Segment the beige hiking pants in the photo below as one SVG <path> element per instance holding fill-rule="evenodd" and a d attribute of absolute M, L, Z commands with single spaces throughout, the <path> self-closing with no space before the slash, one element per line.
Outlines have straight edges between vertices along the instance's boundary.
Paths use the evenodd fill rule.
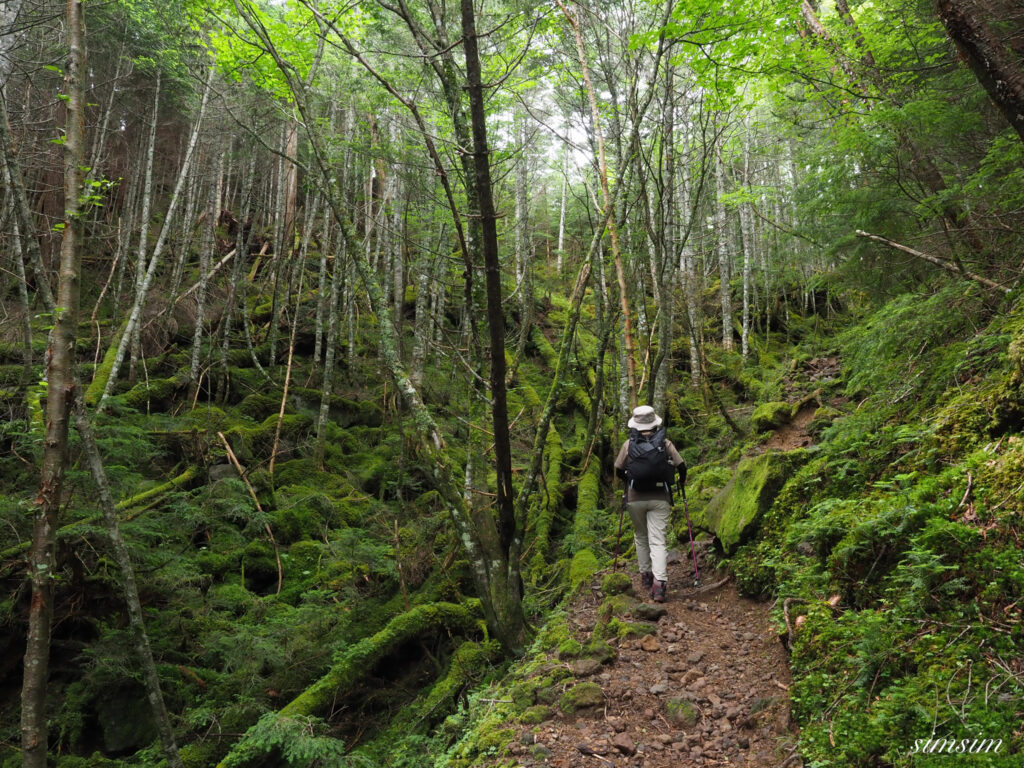
<path fill-rule="evenodd" d="M 665 499 L 631 501 L 626 505 L 634 528 L 634 538 L 638 563 L 640 572 L 651 571 L 656 580 L 667 581 L 667 567 L 666 563 L 667 551 L 666 539 L 668 526 L 671 514 L 671 504 Z"/>

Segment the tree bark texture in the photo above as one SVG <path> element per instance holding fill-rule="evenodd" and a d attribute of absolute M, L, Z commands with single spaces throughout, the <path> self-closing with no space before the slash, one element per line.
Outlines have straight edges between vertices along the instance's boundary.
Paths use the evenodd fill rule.
<path fill-rule="evenodd" d="M 990 6 L 982 0 L 937 0 L 936 7 L 938 15 L 961 56 L 997 107 L 1024 142 L 1024 63 L 995 32 L 990 23 L 999 19 L 991 18 Z M 1017 34 L 1022 33 L 1018 27 Z"/>

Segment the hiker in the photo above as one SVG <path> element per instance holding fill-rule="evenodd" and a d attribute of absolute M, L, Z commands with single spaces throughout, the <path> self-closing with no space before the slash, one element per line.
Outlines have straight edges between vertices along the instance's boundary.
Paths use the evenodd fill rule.
<path fill-rule="evenodd" d="M 656 602 L 665 602 L 667 588 L 666 551 L 666 537 L 672 509 L 672 480 L 677 473 L 680 492 L 685 488 L 686 465 L 672 442 L 666 439 L 662 419 L 651 406 L 642 405 L 635 408 L 629 421 L 630 437 L 623 444 L 614 463 L 617 474 L 625 483 L 624 502 L 632 520 L 638 565 L 643 586 L 650 590 L 651 598 Z"/>

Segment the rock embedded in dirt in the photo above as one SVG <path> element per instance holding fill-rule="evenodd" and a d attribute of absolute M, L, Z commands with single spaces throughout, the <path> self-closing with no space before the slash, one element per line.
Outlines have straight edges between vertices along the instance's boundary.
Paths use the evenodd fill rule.
<path fill-rule="evenodd" d="M 667 719 L 672 723 L 680 727 L 693 727 L 700 720 L 700 711 L 693 703 L 686 698 L 681 696 L 671 698 L 666 705 Z"/>
<path fill-rule="evenodd" d="M 625 755 L 630 756 L 636 753 L 636 747 L 634 741 L 628 734 L 622 733 L 617 733 L 611 741 L 612 745 L 620 752 Z"/>
<path fill-rule="evenodd" d="M 668 609 L 663 605 L 658 605 L 647 603 L 640 603 L 633 608 L 633 616 L 636 618 L 651 621 L 657 621 L 668 613 Z"/>
<path fill-rule="evenodd" d="M 570 665 L 570 669 L 575 677 L 588 677 L 596 674 L 603 669 L 603 665 L 599 660 L 591 658 L 584 658 L 573 661 Z"/>
<path fill-rule="evenodd" d="M 652 635 L 645 635 L 640 642 L 640 646 L 644 651 L 651 652 L 656 652 L 661 650 L 661 646 L 657 638 Z"/>
<path fill-rule="evenodd" d="M 604 694 L 600 686 L 593 682 L 582 682 L 571 688 L 561 696 L 559 704 L 561 711 L 566 714 L 573 714 L 585 709 L 598 707 L 604 704 L 605 700 Z"/>

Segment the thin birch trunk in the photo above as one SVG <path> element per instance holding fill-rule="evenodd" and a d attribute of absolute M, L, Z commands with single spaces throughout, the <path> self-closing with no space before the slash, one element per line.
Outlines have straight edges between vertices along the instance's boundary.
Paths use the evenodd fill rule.
<path fill-rule="evenodd" d="M 294 309 L 291 321 L 291 329 L 282 394 L 275 430 L 268 470 L 269 474 L 273 478 L 283 420 L 286 408 L 294 355 L 295 342 L 297 335 L 305 269 L 300 269 Z M 308 226 L 312 228 L 312 220 Z"/>
<path fill-rule="evenodd" d="M 677 271 L 673 251 L 676 234 L 675 179 L 676 168 L 675 155 L 675 135 L 674 68 L 670 62 L 665 71 L 662 130 L 664 178 L 659 208 L 661 219 L 659 231 L 663 240 L 656 274 L 651 277 L 658 288 L 658 351 L 653 386 L 653 405 L 658 413 L 665 413 L 669 373 L 672 366 L 672 344 L 675 320 Z"/>
<path fill-rule="evenodd" d="M 148 240 L 150 219 L 150 209 L 152 197 L 152 182 L 161 85 L 161 75 L 158 69 L 155 87 L 146 154 L 145 167 L 141 205 L 139 236 L 136 265 L 135 302 L 139 304 L 144 288 L 149 244 Z M 131 333 L 131 354 L 129 362 L 129 380 L 133 380 L 136 361 L 139 354 L 139 325 L 137 322 Z"/>
<path fill-rule="evenodd" d="M 750 214 L 750 202 L 744 202 L 739 209 L 739 217 L 741 241 L 743 252 L 743 266 L 741 353 L 743 359 L 748 358 L 751 311 L 751 289 L 754 236 Z M 750 191 L 750 141 L 744 124 L 743 156 L 743 184 L 749 194 Z"/>
<path fill-rule="evenodd" d="M 196 316 L 191 355 L 190 374 L 189 379 L 193 394 L 193 402 L 197 398 L 201 382 L 200 368 L 202 345 L 204 333 L 208 285 L 212 253 L 215 246 L 215 236 L 221 197 L 223 190 L 223 175 L 225 154 L 221 151 L 214 178 L 210 179 L 206 208 L 206 216 L 199 251 L 199 273 Z M 212 394 L 213 389 L 211 385 L 208 390 Z"/>
<path fill-rule="evenodd" d="M 10 191 L 13 195 L 16 217 L 24 234 L 23 243 L 36 278 L 37 291 L 45 307 L 56 306 L 36 233 L 37 227 L 28 196 L 11 128 L 6 99 L 6 88 L 0 83 L 0 138 L 10 179 Z"/>
<path fill-rule="evenodd" d="M 12 196 L 6 196 L 7 209 L 7 216 L 11 222 L 13 251 L 12 255 L 17 281 L 18 292 L 22 315 L 23 345 L 23 363 L 22 386 L 28 385 L 33 377 L 33 366 L 32 343 L 33 339 L 32 322 L 32 315 L 25 268 L 24 263 L 24 252 L 18 218 L 14 209 L 15 203 Z M 10 169 L 5 157 L 3 165 L 4 180 L 8 190 L 13 189 L 10 174 Z"/>
<path fill-rule="evenodd" d="M 693 228 L 690 220 L 689 233 L 680 246 L 679 267 L 681 275 L 687 325 L 691 384 L 695 388 L 700 386 L 701 367 L 700 360 L 700 289 L 698 283 L 698 272 L 695 249 L 693 243 Z M 680 221 L 685 216 L 692 217 L 692 186 L 687 163 L 682 163 L 680 192 L 678 208 Z"/>
<path fill-rule="evenodd" d="M 177 254 L 172 272 L 168 297 L 177 297 L 191 251 L 194 234 L 197 227 L 198 219 L 202 214 L 197 214 L 197 209 L 201 208 L 205 210 L 206 201 L 203 197 L 202 190 L 204 175 L 198 166 L 190 175 L 185 194 L 185 205 L 180 227 L 180 233 Z"/>
<path fill-rule="evenodd" d="M 311 373 L 315 374 L 320 367 L 323 354 L 323 341 L 325 316 L 328 312 L 329 299 L 326 293 L 328 289 L 328 279 L 327 275 L 328 255 L 330 248 L 330 215 L 325 206 L 323 225 L 323 241 L 320 254 L 317 283 L 317 296 L 314 332 L 314 349 L 311 364 Z"/>
<path fill-rule="evenodd" d="M 436 304 L 436 284 L 431 275 L 431 261 L 426 250 L 421 249 L 415 263 L 415 270 L 417 285 L 414 322 L 414 341 L 410 363 L 410 379 L 417 388 L 422 387 L 428 350 L 431 344 L 432 337 L 433 308 Z M 445 229 L 443 221 L 439 228 L 438 247 L 439 252 L 444 246 Z"/>
<path fill-rule="evenodd" d="M 230 386 L 230 373 L 228 365 L 228 356 L 230 349 L 230 340 L 235 308 L 235 298 L 240 295 L 240 290 L 244 265 L 248 254 L 251 237 L 254 227 L 248 226 L 252 208 L 252 199 L 256 162 L 255 152 L 250 159 L 247 174 L 244 180 L 238 230 L 236 234 L 235 249 L 236 256 L 233 262 L 228 294 L 224 306 L 224 317 L 221 334 L 221 349 L 220 360 L 221 376 L 217 398 L 219 402 L 227 402 Z M 242 291 L 240 298 L 243 307 L 246 301 L 246 297 Z"/>
<path fill-rule="evenodd" d="M 568 10 L 561 0 L 556 1 L 573 30 L 584 82 L 591 108 L 591 119 L 597 145 L 599 179 L 601 184 L 602 200 L 609 232 L 619 291 L 620 304 L 623 317 L 623 354 L 625 362 L 625 372 L 629 395 L 628 400 L 629 408 L 637 403 L 637 389 L 632 321 L 624 265 L 620 249 L 609 182 L 603 135 L 601 128 L 600 114 L 590 74 L 578 20 Z"/>
<path fill-rule="evenodd" d="M 170 229 L 173 216 L 181 195 L 181 191 L 189 172 L 212 87 L 214 69 L 211 65 L 208 71 L 199 112 L 195 122 L 175 189 L 171 197 L 160 234 L 149 261 L 140 291 L 137 295 L 119 342 L 107 379 L 104 383 L 103 394 L 97 407 L 102 410 L 112 391 L 129 342 L 140 320 L 143 307 L 157 269 Z"/>
<path fill-rule="evenodd" d="M 317 465 L 323 468 L 326 439 L 326 426 L 329 414 L 333 383 L 337 344 L 337 337 L 340 323 L 338 303 L 343 276 L 345 272 L 346 254 L 346 243 L 341 238 L 334 260 L 330 283 L 330 293 L 327 308 L 327 335 L 325 345 L 326 349 L 321 389 L 321 398 L 317 423 L 315 456 Z M 325 210 L 330 208 L 326 205 Z"/>
<path fill-rule="evenodd" d="M 105 472 L 93 431 L 81 393 L 77 391 L 74 401 L 76 428 L 81 438 L 87 464 L 97 488 L 104 524 L 113 549 L 114 558 L 121 572 L 124 595 L 135 652 L 142 668 L 144 685 L 165 756 L 171 768 L 184 768 L 184 764 L 179 754 L 167 709 L 161 690 L 159 676 L 146 629 L 134 570 L 127 546 L 121 533 L 115 504 Z"/>
<path fill-rule="evenodd" d="M 728 222 L 727 212 L 723 201 L 726 190 L 724 165 L 720 156 L 716 152 L 715 165 L 716 191 L 716 239 L 720 285 L 720 301 L 722 317 L 722 347 L 730 352 L 734 347 L 733 343 L 731 281 L 731 265 L 729 249 Z"/>
<path fill-rule="evenodd" d="M 567 206 L 570 153 L 567 146 L 563 146 L 562 181 L 558 237 L 556 254 L 556 267 L 559 275 L 562 273 L 564 261 L 565 227 Z"/>
<path fill-rule="evenodd" d="M 268 367 L 272 372 L 276 365 L 276 360 L 282 302 L 281 295 L 281 273 L 286 263 L 286 252 L 291 249 L 286 242 L 285 231 L 286 202 L 288 181 L 285 156 L 287 151 L 288 131 L 283 127 L 280 139 L 277 169 L 277 184 L 274 191 L 274 213 L 272 238 L 273 246 L 272 268 L 270 278 L 272 285 L 272 306 L 270 323 L 267 338 L 269 349 Z"/>
<path fill-rule="evenodd" d="M 518 289 L 520 293 L 520 305 L 519 334 L 512 362 L 507 378 L 510 383 L 525 353 L 527 344 L 534 319 L 533 314 L 534 301 L 532 279 L 533 250 L 530 234 L 530 225 L 528 191 L 529 185 L 527 155 L 526 116 L 520 107 L 516 112 L 515 126 L 516 138 L 519 154 L 515 169 L 515 209 L 514 242 Z"/>

